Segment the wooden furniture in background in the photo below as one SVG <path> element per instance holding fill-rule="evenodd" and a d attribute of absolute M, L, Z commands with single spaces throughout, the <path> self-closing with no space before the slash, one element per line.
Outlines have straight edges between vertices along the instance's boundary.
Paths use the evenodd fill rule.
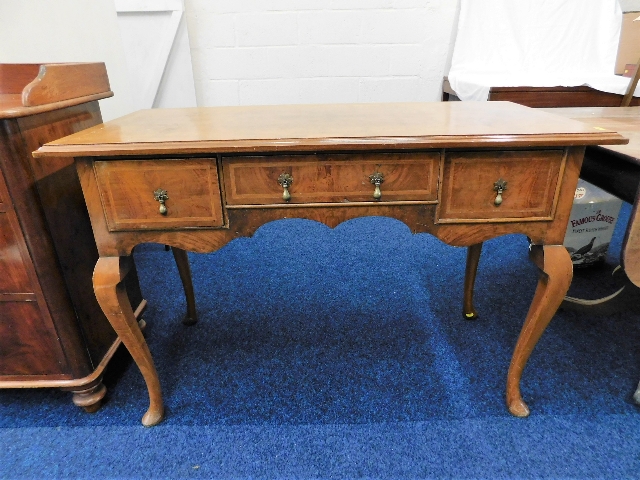
<path fill-rule="evenodd" d="M 539 108 L 570 107 L 615 107 L 620 106 L 623 99 L 623 95 L 599 91 L 587 86 L 567 87 L 535 87 L 524 86 L 520 87 L 491 87 L 488 99 L 490 101 L 509 101 L 530 107 Z M 444 77 L 442 101 L 452 101 L 459 100 L 446 77 Z M 640 98 L 632 97 L 630 105 L 640 105 Z"/>
<path fill-rule="evenodd" d="M 559 114 L 570 117 L 573 111 L 578 117 L 589 116 L 599 119 L 599 114 L 593 112 L 616 111 L 616 107 L 627 107 L 631 105 L 640 105 L 640 98 L 633 96 L 640 76 L 640 60 L 634 65 L 633 72 L 629 69 L 625 70 L 625 76 L 631 77 L 624 96 L 598 91 L 588 87 L 494 87 L 490 89 L 488 101 L 506 100 L 532 107 L 545 108 L 552 114 L 557 109 Z M 616 293 L 600 299 L 584 299 L 566 296 L 563 307 L 584 312 L 608 314 L 619 308 L 630 293 L 630 289 L 625 290 L 623 285 Z M 457 99 L 446 77 L 443 86 L 443 101 L 453 101 Z M 597 185 L 600 181 L 597 175 L 589 174 L 590 162 L 586 161 L 585 174 L 580 176 Z M 476 311 L 466 307 L 465 315 L 472 319 L 477 317 Z M 623 126 L 615 123 L 611 126 L 615 130 Z M 469 255 L 479 255 L 479 252 L 468 252 Z M 625 146 L 624 149 L 634 148 Z M 596 107 L 596 110 L 588 110 Z M 621 113 L 611 115 L 616 116 Z"/>
<path fill-rule="evenodd" d="M 45 143 L 102 123 L 98 100 L 112 96 L 104 63 L 84 64 L 0 64 L 0 388 L 57 387 L 74 392 L 73 402 L 91 412 L 98 408 L 106 390 L 101 381 L 104 369 L 120 342 L 96 301 L 92 286 L 93 266 L 99 257 L 74 164 L 69 158 L 51 158 L 44 162 L 33 159 L 31 152 Z M 126 285 L 139 314 L 144 306 L 134 272 Z"/>
<path fill-rule="evenodd" d="M 630 69 L 625 69 L 625 74 L 623 75 L 631 78 L 631 79 L 624 96 L 619 106 L 624 107 L 631 106 L 634 98 L 633 96 L 635 92 L 638 81 L 640 78 L 640 60 Z"/>
<path fill-rule="evenodd" d="M 566 293 L 572 277 L 572 262 L 562 244 L 586 145 L 625 143 L 618 133 L 593 129 L 575 121 L 507 102 L 443 102 L 428 104 L 384 104 L 229 107 L 141 111 L 47 144 L 34 153 L 37 157 L 75 157 L 100 256 L 95 269 L 94 289 L 104 312 L 133 356 L 147 384 L 151 404 L 142 421 L 145 426 L 157 424 L 164 417 L 160 384 L 150 352 L 121 285 L 131 267 L 131 250 L 140 242 L 156 242 L 196 252 L 212 252 L 238 237 L 250 235 L 264 223 L 284 218 L 307 218 L 333 227 L 352 218 L 374 215 L 393 217 L 407 224 L 413 232 L 428 232 L 450 245 L 470 247 L 464 305 L 470 305 L 481 242 L 508 233 L 528 234 L 533 243 L 531 257 L 541 271 L 539 283 L 516 345 L 507 377 L 506 399 L 509 410 L 518 417 L 530 413 L 520 394 L 520 378 L 531 352 Z"/>
<path fill-rule="evenodd" d="M 614 74 L 623 74 L 627 65 L 637 61 L 640 56 L 640 21 L 636 21 L 640 16 L 640 12 L 637 11 L 633 12 L 627 12 L 623 14 L 620 37 L 614 70 Z"/>
<path fill-rule="evenodd" d="M 640 106 L 611 108 L 576 108 L 554 109 L 553 112 L 571 119 L 578 120 L 600 129 L 614 129 L 629 139 L 629 143 L 625 145 L 604 145 L 588 147 L 586 151 L 581 176 L 595 185 L 633 205 L 621 251 L 621 263 L 628 283 L 607 298 L 587 302 L 586 306 L 590 312 L 597 308 L 606 311 L 633 307 L 637 307 L 640 283 L 640 192 L 639 188 L 640 184 Z M 633 397 L 640 404 L 640 384 Z M 572 299 L 571 309 L 576 309 L 576 299 Z"/>
<path fill-rule="evenodd" d="M 622 265 L 627 276 L 634 285 L 640 287 L 640 222 L 638 190 L 640 183 L 640 107 L 591 107 L 587 108 L 570 108 L 550 109 L 546 111 L 582 122 L 598 129 L 615 130 L 629 139 L 629 143 L 622 145 L 607 145 L 591 146 L 587 148 L 581 174 L 584 179 L 612 194 L 633 205 L 633 209 L 623 244 L 621 255 Z"/>

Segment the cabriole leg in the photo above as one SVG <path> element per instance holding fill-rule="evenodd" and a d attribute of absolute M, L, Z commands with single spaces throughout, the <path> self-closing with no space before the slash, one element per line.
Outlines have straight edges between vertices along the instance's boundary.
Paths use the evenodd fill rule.
<path fill-rule="evenodd" d="M 508 373 L 507 380 L 506 402 L 510 412 L 514 415 L 520 417 L 525 417 L 529 415 L 529 408 L 522 399 L 520 389 L 521 376 L 530 355 L 542 334 L 561 303 L 569 288 L 572 279 L 573 267 L 570 257 L 565 247 L 560 245 L 540 246 L 532 245 L 530 253 L 530 258 L 541 270 L 537 288 L 516 345 Z"/>
<path fill-rule="evenodd" d="M 474 287 L 477 271 L 483 243 L 482 242 L 468 247 L 467 252 L 464 286 L 463 311 L 463 315 L 465 319 L 470 320 L 476 319 L 478 316 L 473 304 L 473 299 Z"/>
<path fill-rule="evenodd" d="M 100 306 L 114 329 L 128 350 L 141 372 L 147 385 L 150 401 L 149 409 L 141 419 L 144 426 L 154 426 L 164 418 L 164 410 L 159 380 L 149 349 L 140 329 L 129 301 L 123 281 L 131 265 L 131 257 L 100 257 L 96 265 L 93 278 L 94 291 Z"/>
<path fill-rule="evenodd" d="M 197 321 L 194 290 L 193 287 L 191 271 L 189 262 L 187 252 L 181 249 L 175 247 L 171 247 L 172 251 L 178 270 L 182 283 L 185 294 L 187 307 L 187 312 L 185 317 L 183 320 L 183 324 L 188 325 L 194 325 Z"/>

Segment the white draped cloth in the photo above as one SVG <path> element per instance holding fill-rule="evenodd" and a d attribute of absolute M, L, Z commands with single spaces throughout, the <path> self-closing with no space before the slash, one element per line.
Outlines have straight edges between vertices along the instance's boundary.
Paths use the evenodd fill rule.
<path fill-rule="evenodd" d="M 448 78 L 452 88 L 461 100 L 487 101 L 490 87 L 517 87 L 588 86 L 601 91 L 619 94 L 626 93 L 630 78 L 614 75 L 614 71 L 622 20 L 622 12 L 617 0 L 461 0 L 460 14 L 451 67 Z M 640 84 L 633 95 L 640 97 Z"/>

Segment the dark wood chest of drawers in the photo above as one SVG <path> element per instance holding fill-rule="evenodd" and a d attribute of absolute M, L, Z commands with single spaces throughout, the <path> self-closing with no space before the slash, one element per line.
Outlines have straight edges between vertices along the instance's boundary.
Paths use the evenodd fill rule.
<path fill-rule="evenodd" d="M 74 403 L 90 411 L 98 408 L 105 393 L 101 380 L 104 368 L 120 343 L 93 295 L 92 274 L 98 254 L 73 160 L 62 158 L 44 163 L 33 158 L 31 152 L 43 144 L 102 122 L 98 99 L 111 96 L 103 64 L 84 64 L 76 68 L 72 65 L 62 71 L 65 82 L 76 72 L 83 85 L 94 83 L 90 89 L 75 96 L 73 85 L 66 84 L 62 97 L 37 100 L 26 95 L 30 79 L 42 84 L 47 83 L 47 65 L 0 65 L 0 388 L 57 387 L 74 392 Z M 143 303 L 135 274 L 127 285 L 132 304 L 143 308 Z M 24 105 L 31 98 L 36 105 Z"/>

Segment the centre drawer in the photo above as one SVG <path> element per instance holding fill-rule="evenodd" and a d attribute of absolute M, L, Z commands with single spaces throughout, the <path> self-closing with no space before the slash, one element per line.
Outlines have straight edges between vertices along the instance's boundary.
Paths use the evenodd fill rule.
<path fill-rule="evenodd" d="M 108 226 L 110 231 L 223 226 L 223 219 L 216 161 L 211 159 L 186 159 L 168 160 L 119 160 L 94 162 L 95 173 Z"/>
<path fill-rule="evenodd" d="M 375 153 L 259 156 L 223 157 L 223 172 L 227 205 L 260 205 L 330 203 L 407 201 L 435 202 L 437 198 L 437 186 L 440 152 L 419 152 L 415 153 Z M 288 201 L 283 198 L 285 187 L 282 183 L 283 174 L 291 181 L 286 187 L 290 197 Z M 375 198 L 377 178 L 379 185 L 379 198 Z"/>

